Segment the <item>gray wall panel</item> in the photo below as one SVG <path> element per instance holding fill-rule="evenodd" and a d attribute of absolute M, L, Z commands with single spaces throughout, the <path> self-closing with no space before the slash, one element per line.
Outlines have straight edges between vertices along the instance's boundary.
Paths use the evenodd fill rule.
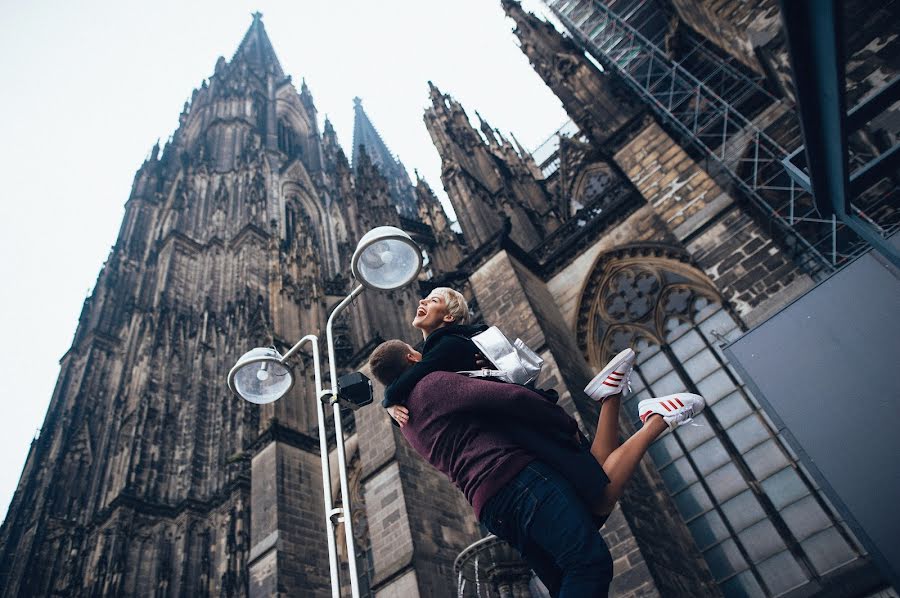
<path fill-rule="evenodd" d="M 726 351 L 770 414 L 808 467 L 838 508 L 856 530 L 896 587 L 900 570 L 900 281 L 896 272 L 869 253 L 846 267 L 731 344 Z"/>

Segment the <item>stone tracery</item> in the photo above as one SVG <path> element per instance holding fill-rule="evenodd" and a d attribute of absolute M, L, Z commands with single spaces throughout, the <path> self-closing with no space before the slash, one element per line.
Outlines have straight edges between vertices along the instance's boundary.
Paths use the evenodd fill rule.
<path fill-rule="evenodd" d="M 722 302 L 717 292 L 703 274 L 682 261 L 683 257 L 661 248 L 632 246 L 599 260 L 582 295 L 578 328 L 578 340 L 590 363 L 596 366 L 602 365 L 614 354 L 629 346 L 634 347 L 641 342 L 660 344 L 664 342 L 673 323 L 691 323 L 697 310 L 710 304 Z"/>

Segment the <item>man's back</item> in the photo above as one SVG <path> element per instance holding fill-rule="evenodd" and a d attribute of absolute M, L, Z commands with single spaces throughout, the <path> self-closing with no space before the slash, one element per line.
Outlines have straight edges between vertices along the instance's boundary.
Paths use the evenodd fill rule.
<path fill-rule="evenodd" d="M 407 403 L 410 413 L 409 421 L 402 429 L 403 434 L 415 450 L 451 480 L 465 495 L 478 515 L 484 502 L 536 457 L 511 439 L 503 430 L 510 417 L 527 426 L 541 425 L 545 431 L 574 436 L 579 426 L 561 408 L 522 386 L 473 378 L 446 372 L 435 372 L 422 379 L 413 390 Z"/>
<path fill-rule="evenodd" d="M 401 431 L 412 447 L 432 465 L 447 476 L 464 494 L 478 517 L 484 502 L 535 458 L 511 441 L 484 417 L 476 417 L 477 407 L 473 410 L 472 400 L 480 394 L 489 397 L 496 394 L 497 383 L 474 379 L 448 372 L 436 372 L 428 375 L 417 384 L 410 395 L 407 404 L 411 417 Z"/>

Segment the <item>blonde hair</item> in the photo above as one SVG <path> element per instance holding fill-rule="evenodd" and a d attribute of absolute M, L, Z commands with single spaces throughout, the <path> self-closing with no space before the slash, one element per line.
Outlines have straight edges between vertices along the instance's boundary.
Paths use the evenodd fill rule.
<path fill-rule="evenodd" d="M 432 290 L 430 294 L 436 294 L 443 299 L 447 307 L 449 313 L 454 319 L 454 323 L 459 324 L 467 324 L 469 317 L 469 309 L 465 297 L 457 291 L 448 287 L 438 287 Z"/>

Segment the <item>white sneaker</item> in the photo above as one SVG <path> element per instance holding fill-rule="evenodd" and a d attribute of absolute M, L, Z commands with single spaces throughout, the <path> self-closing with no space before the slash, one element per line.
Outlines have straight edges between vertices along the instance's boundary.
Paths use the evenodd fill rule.
<path fill-rule="evenodd" d="M 621 393 L 625 394 L 631 390 L 630 379 L 636 355 L 632 349 L 628 348 L 616 355 L 591 381 L 583 391 L 596 401 L 602 402 L 607 397 Z"/>
<path fill-rule="evenodd" d="M 660 414 L 670 429 L 674 429 L 681 425 L 691 422 L 693 418 L 701 412 L 705 406 L 705 400 L 699 395 L 688 393 L 680 393 L 662 397 L 645 399 L 639 402 L 638 409 L 641 421 L 645 422 L 647 418 L 653 414 Z"/>

